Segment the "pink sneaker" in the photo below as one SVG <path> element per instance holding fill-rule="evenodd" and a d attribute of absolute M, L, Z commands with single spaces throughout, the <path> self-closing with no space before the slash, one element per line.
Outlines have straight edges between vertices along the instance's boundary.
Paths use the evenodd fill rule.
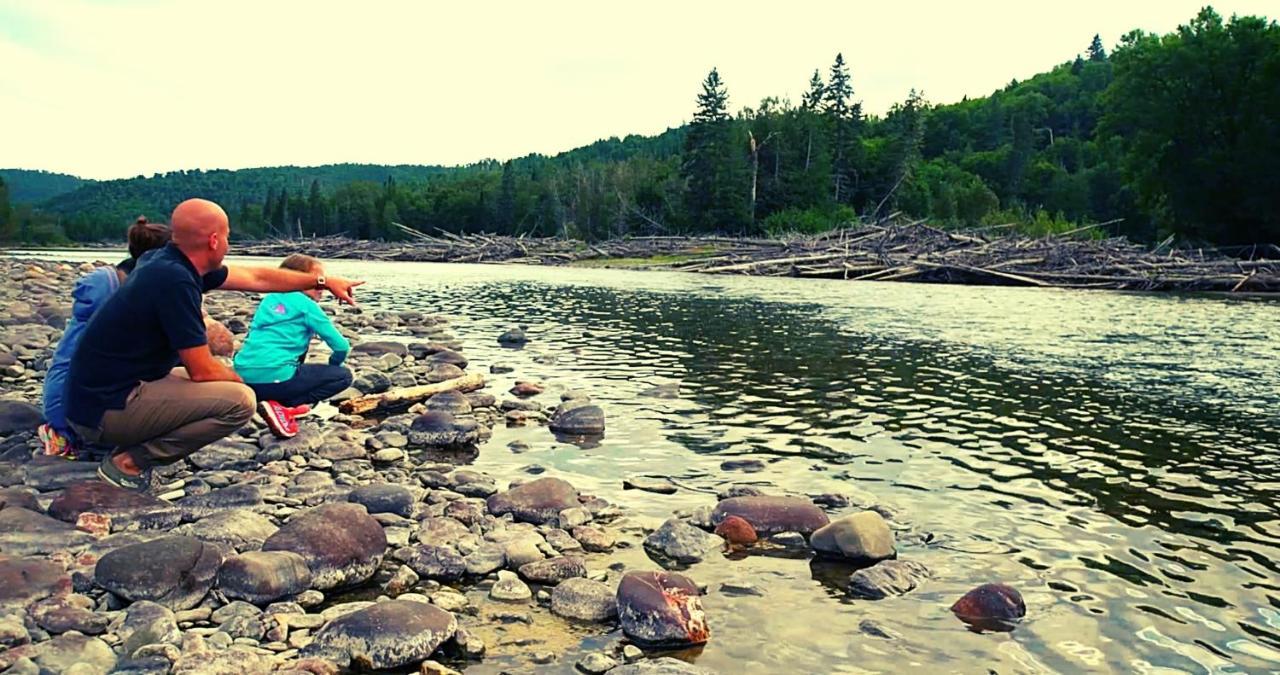
<path fill-rule="evenodd" d="M 263 400 L 259 402 L 258 411 L 273 433 L 280 438 L 290 438 L 296 435 L 298 430 L 296 422 L 288 410 L 276 401 Z"/>

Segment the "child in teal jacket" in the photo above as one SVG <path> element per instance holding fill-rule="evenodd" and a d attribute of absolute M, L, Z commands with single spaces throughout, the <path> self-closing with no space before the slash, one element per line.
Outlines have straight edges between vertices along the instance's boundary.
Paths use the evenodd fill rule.
<path fill-rule="evenodd" d="M 248 335 L 234 361 L 234 368 L 258 397 L 260 413 L 276 435 L 286 438 L 297 433 L 297 425 L 294 417 L 302 411 L 301 407 L 327 400 L 352 384 L 352 373 L 342 366 L 350 350 L 350 344 L 338 331 L 318 304 L 322 291 L 317 290 L 267 294 L 262 300 L 251 323 Z M 323 275 L 322 263 L 310 256 L 293 253 L 282 262 L 281 268 Z M 312 336 L 319 336 L 333 351 L 327 365 L 304 363 Z"/>

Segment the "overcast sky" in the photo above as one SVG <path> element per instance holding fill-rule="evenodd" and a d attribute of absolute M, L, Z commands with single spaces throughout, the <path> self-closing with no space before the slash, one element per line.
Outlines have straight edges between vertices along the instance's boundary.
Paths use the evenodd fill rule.
<path fill-rule="evenodd" d="M 1098 32 L 1109 49 L 1130 28 L 1166 32 L 1191 18 L 1203 3 L 1197 0 L 951 1 L 843 2 L 634 2 L 468 2 L 178 1 L 0 0 L 0 167 L 38 168 L 96 178 L 115 178 L 180 169 L 324 164 L 337 162 L 453 164 L 567 150 L 610 135 L 654 134 L 689 119 L 700 82 L 712 66 L 720 68 L 734 110 L 772 94 L 798 100 L 815 66 L 826 71 L 836 52 L 843 52 L 865 110 L 881 113 L 915 86 L 936 103 L 980 95 L 1073 58 Z M 1221 14 L 1277 14 L 1275 0 L 1237 0 L 1215 4 Z"/>

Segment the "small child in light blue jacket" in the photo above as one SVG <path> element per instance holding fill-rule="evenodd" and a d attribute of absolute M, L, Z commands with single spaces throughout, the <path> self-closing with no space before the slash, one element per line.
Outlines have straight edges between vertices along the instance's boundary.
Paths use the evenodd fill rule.
<path fill-rule="evenodd" d="M 297 433 L 296 416 L 306 411 L 305 406 L 327 400 L 352 384 L 352 373 L 342 365 L 350 350 L 350 344 L 339 332 L 318 304 L 322 292 L 318 290 L 267 294 L 262 300 L 251 323 L 248 335 L 234 361 L 235 370 L 254 391 L 259 401 L 259 412 L 277 437 L 290 437 Z M 281 268 L 323 275 L 322 263 L 310 256 L 293 253 L 282 262 Z M 304 363 L 313 336 L 319 336 L 333 351 L 327 365 Z"/>

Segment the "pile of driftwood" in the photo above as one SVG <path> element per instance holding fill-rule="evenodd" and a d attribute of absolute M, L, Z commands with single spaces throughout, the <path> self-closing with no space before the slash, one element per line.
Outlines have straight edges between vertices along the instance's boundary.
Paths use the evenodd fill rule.
<path fill-rule="evenodd" d="M 238 247 L 238 254 L 280 257 L 296 251 L 328 258 L 412 261 L 561 265 L 586 260 L 603 261 L 628 258 L 628 266 L 706 273 L 947 283 L 1140 290 L 1202 290 L 1244 292 L 1280 292 L 1280 247 L 1255 250 L 1255 260 L 1229 256 L 1213 250 L 1170 248 L 1171 239 L 1151 249 L 1120 238 L 1091 238 L 1089 226 L 1057 235 L 1034 237 L 1002 232 L 1000 227 L 961 231 L 943 230 L 918 221 L 863 224 L 814 236 L 800 236 L 778 239 L 664 236 L 626 238 L 591 244 L 569 239 L 516 237 L 486 234 L 459 235 L 440 231 L 438 237 L 397 225 L 411 240 L 399 243 L 372 242 L 336 237 L 262 241 Z M 657 255 L 679 258 L 665 262 L 643 260 Z"/>

